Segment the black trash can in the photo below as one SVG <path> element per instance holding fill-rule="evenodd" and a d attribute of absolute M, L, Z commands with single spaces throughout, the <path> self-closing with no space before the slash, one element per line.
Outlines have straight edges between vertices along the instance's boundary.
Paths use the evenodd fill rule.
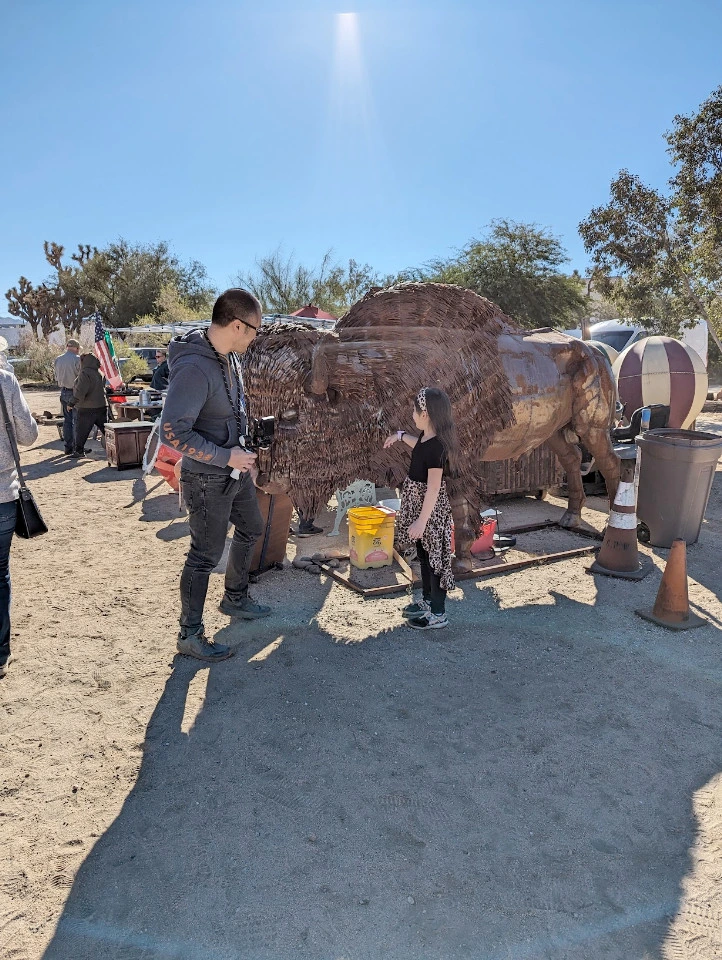
<path fill-rule="evenodd" d="M 650 543 L 654 546 L 670 548 L 675 539 L 683 539 L 689 544 L 697 543 L 718 461 L 722 452 L 722 436 L 694 431 L 677 429 L 654 429 L 639 435 L 635 441 L 641 452 L 637 509 L 638 520 L 648 528 Z"/>

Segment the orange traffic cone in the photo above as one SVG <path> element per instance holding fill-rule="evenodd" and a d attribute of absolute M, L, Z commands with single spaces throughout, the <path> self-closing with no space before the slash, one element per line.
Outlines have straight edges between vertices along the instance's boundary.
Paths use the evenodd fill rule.
<path fill-rule="evenodd" d="M 686 541 L 677 538 L 672 545 L 653 609 L 649 610 L 635 610 L 637 614 L 643 618 L 664 627 L 675 630 L 686 630 L 704 625 L 707 621 L 690 611 L 688 590 L 686 556 Z"/>
<path fill-rule="evenodd" d="M 604 539 L 597 558 L 589 568 L 588 572 L 631 580 L 641 580 L 651 571 L 652 563 L 648 560 L 640 561 L 637 542 L 636 494 L 634 482 L 620 481 L 612 509 L 610 513 Z"/>

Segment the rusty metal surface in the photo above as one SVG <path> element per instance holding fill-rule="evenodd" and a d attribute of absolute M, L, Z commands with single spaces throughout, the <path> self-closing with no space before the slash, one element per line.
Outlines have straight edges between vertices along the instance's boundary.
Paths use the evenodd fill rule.
<path fill-rule="evenodd" d="M 315 516 L 335 491 L 360 477 L 397 487 L 407 473 L 410 452 L 402 442 L 383 449 L 384 438 L 398 428 L 412 432 L 412 401 L 421 386 L 437 386 L 449 393 L 459 438 L 459 477 L 448 484 L 457 537 L 457 555 L 471 563 L 469 550 L 477 532 L 481 490 L 512 493 L 543 489 L 558 482 L 559 468 L 549 450 L 553 450 L 567 476 L 570 503 L 562 525 L 576 525 L 584 500 L 578 440 L 592 453 L 613 496 L 620 468 L 608 437 L 616 395 L 608 363 L 588 345 L 555 331 L 521 331 L 493 304 L 462 288 L 436 284 L 405 284 L 367 296 L 329 333 L 283 325 L 261 332 L 244 358 L 244 375 L 250 408 L 255 416 L 276 416 L 278 425 L 272 451 L 258 459 L 261 473 L 271 477 L 305 515 Z"/>
<path fill-rule="evenodd" d="M 560 485 L 563 479 L 563 472 L 553 451 L 546 444 L 514 460 L 502 460 L 494 462 L 481 462 L 479 469 L 479 487 L 482 497 L 509 494 L 525 494 L 547 489 Z"/>
<path fill-rule="evenodd" d="M 475 569 L 455 574 L 455 579 L 459 581 L 471 579 L 477 579 L 489 576 L 512 572 L 536 565 L 579 557 L 596 551 L 600 548 L 594 544 L 579 548 L 535 556 L 524 560 L 516 561 L 507 564 L 501 563 L 493 564 L 486 568 Z"/>

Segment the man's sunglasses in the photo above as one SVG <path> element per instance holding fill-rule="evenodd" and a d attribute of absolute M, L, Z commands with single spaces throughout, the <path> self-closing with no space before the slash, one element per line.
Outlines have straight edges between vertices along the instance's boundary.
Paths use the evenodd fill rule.
<path fill-rule="evenodd" d="M 255 325 L 242 318 L 238 317 L 232 318 L 239 321 L 256 332 L 257 333 L 259 328 Z"/>

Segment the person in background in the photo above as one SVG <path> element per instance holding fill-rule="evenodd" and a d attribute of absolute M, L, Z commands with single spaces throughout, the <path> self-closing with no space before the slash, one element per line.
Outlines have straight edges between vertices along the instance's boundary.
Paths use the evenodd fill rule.
<path fill-rule="evenodd" d="M 163 348 L 159 348 L 155 353 L 157 364 L 153 372 L 151 383 L 151 389 L 159 391 L 163 391 L 168 388 L 169 376 L 169 366 L 167 360 L 167 350 Z"/>
<path fill-rule="evenodd" d="M 0 412 L 0 678 L 6 676 L 10 659 L 10 639 L 11 635 L 10 614 L 11 587 L 9 561 L 10 549 L 16 523 L 19 485 L 15 462 L 6 424 Z M 38 438 L 38 428 L 21 391 L 19 383 L 11 371 L 0 367 L 0 385 L 10 421 L 17 443 L 24 446 L 32 444 Z"/>
<path fill-rule="evenodd" d="M 73 393 L 76 403 L 77 414 L 75 430 L 74 449 L 71 455 L 71 459 L 81 459 L 85 453 L 84 447 L 92 427 L 97 426 L 103 434 L 107 417 L 107 404 L 103 377 L 100 372 L 100 362 L 94 354 L 85 354 L 80 358 L 81 369 L 74 386 Z"/>
<path fill-rule="evenodd" d="M 323 529 L 315 525 L 315 518 L 313 517 L 307 518 L 299 509 L 298 514 L 299 522 L 297 535 L 302 538 L 305 538 L 323 533 Z"/>
<path fill-rule="evenodd" d="M 75 418 L 73 390 L 75 382 L 80 372 L 79 341 L 71 338 L 67 342 L 65 352 L 56 358 L 54 364 L 54 373 L 56 381 L 60 388 L 60 399 L 63 418 L 63 439 L 66 456 L 74 453 Z"/>
<path fill-rule="evenodd" d="M 0 336 L 0 369 L 12 371 L 12 367 L 7 358 L 8 342 L 4 337 Z"/>

